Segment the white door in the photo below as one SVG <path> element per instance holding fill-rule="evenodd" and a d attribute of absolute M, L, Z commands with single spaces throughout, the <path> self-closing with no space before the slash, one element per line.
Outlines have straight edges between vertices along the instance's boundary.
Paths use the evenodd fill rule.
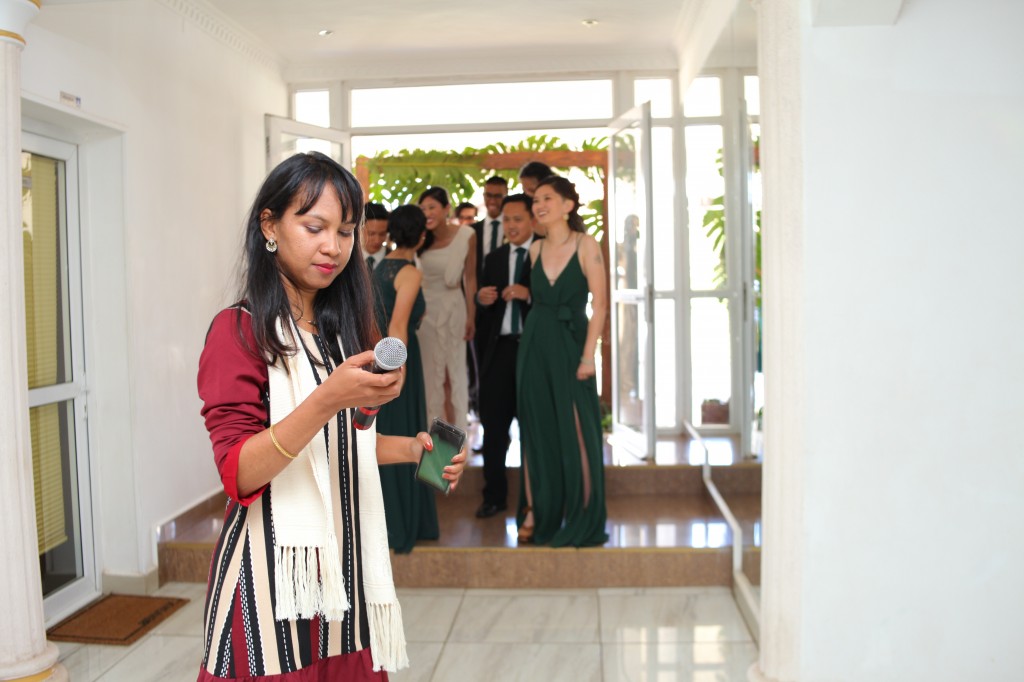
<path fill-rule="evenodd" d="M 316 151 L 323 153 L 336 161 L 346 168 L 350 168 L 350 136 L 347 132 L 318 126 L 267 114 L 265 118 L 267 141 L 267 168 L 268 172 L 285 159 L 297 153 Z"/>
<path fill-rule="evenodd" d="M 654 400 L 655 374 L 654 362 L 653 211 L 650 102 L 631 110 L 610 124 L 608 196 L 609 200 L 608 225 L 611 283 L 610 297 L 612 360 L 612 438 L 617 444 L 641 459 L 654 459 L 656 436 Z"/>
<path fill-rule="evenodd" d="M 45 612 L 48 621 L 77 608 L 97 595 L 99 585 L 94 552 L 87 425 L 86 418 L 87 383 L 85 373 L 82 310 L 77 151 L 75 145 L 23 132 L 22 171 L 22 196 L 25 297 L 25 326 L 32 452 L 38 543 Z"/>

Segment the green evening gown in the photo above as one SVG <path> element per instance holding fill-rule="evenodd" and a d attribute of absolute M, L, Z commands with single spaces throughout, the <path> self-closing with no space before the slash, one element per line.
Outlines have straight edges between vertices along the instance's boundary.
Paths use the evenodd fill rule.
<path fill-rule="evenodd" d="M 535 528 L 533 538 L 534 543 L 576 547 L 602 545 L 607 541 L 602 439 L 599 404 L 595 377 L 579 382 L 576 374 L 586 337 L 588 286 L 575 253 L 553 284 L 548 281 L 541 262 L 543 244 L 531 271 L 532 306 L 526 320 L 517 359 L 517 393 L 523 457 L 528 466 L 519 470 L 521 478 L 528 474 L 532 493 Z M 575 417 L 578 413 L 591 481 L 590 501 L 584 499 L 583 472 Z M 521 484 L 518 521 L 522 525 L 526 500 L 525 486 Z"/>
<path fill-rule="evenodd" d="M 387 523 L 389 546 L 398 553 L 411 552 L 417 540 L 436 540 L 439 536 L 435 497 L 434 491 L 416 479 L 414 463 L 380 466 L 380 476 Z M 385 435 L 414 436 L 419 432 L 427 430 L 423 372 L 417 330 L 425 310 L 425 301 L 421 290 L 417 295 L 409 320 L 405 384 L 399 397 L 382 406 L 376 418 L 377 432 Z M 394 307 L 396 295 L 394 283 L 395 276 L 405 265 L 412 265 L 412 261 L 385 258 L 374 270 L 372 275 L 378 325 L 385 336 Z"/>

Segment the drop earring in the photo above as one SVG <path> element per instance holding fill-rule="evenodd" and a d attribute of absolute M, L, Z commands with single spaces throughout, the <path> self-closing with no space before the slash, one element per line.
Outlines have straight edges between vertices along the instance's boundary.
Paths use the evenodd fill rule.
<path fill-rule="evenodd" d="M 278 248 L 276 241 L 273 239 L 268 239 L 265 245 L 266 250 L 272 254 L 277 252 Z"/>

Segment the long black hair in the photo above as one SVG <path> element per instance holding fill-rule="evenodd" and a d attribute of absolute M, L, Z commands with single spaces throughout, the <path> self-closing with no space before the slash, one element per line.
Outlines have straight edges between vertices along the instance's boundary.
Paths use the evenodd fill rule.
<path fill-rule="evenodd" d="M 417 205 L 421 204 L 425 199 L 430 198 L 436 201 L 444 207 L 450 207 L 449 195 L 443 187 L 437 186 L 432 186 L 422 192 L 417 201 Z M 428 230 L 423 244 L 417 252 L 422 255 L 432 244 L 436 238 L 433 230 Z"/>
<path fill-rule="evenodd" d="M 564 199 L 572 200 L 574 204 L 573 208 L 568 215 L 568 225 L 571 231 L 581 232 L 585 232 L 585 226 L 581 217 L 578 212 L 580 205 L 580 199 L 574 184 L 563 177 L 550 175 L 542 179 L 538 184 L 538 189 L 542 186 L 549 186 L 560 196 Z"/>
<path fill-rule="evenodd" d="M 342 361 L 339 337 L 347 353 L 352 354 L 371 348 L 380 336 L 372 312 L 373 297 L 368 269 L 362 256 L 359 233 L 363 223 L 363 192 L 354 176 L 331 158 L 319 152 L 310 152 L 291 156 L 274 168 L 263 183 L 252 205 L 245 227 L 245 266 L 241 296 L 252 317 L 252 328 L 256 346 L 254 351 L 270 363 L 282 356 L 294 354 L 299 347 L 277 337 L 277 320 L 292 317 L 292 309 L 281 279 L 284 275 L 279 268 L 276 255 L 266 249 L 267 241 L 262 232 L 262 213 L 268 210 L 275 221 L 281 219 L 289 207 L 296 205 L 295 213 L 302 216 L 313 207 L 328 186 L 336 193 L 342 208 L 343 223 L 356 223 L 353 252 L 346 266 L 329 286 L 317 292 L 314 301 L 313 317 L 320 335 L 335 363 Z"/>

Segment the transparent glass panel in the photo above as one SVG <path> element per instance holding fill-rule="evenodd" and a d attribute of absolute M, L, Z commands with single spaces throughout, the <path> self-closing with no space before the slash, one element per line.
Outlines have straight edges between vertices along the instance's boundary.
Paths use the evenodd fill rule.
<path fill-rule="evenodd" d="M 641 163 L 642 145 L 642 134 L 636 126 L 619 132 L 611 138 L 615 148 L 615 163 L 610 190 L 614 197 L 614 215 L 610 217 L 616 245 L 616 290 L 635 289 L 646 284 L 648 277 L 644 270 L 644 237 L 646 221 L 646 204 L 643 187 L 639 183 L 637 170 Z"/>
<path fill-rule="evenodd" d="M 342 145 L 336 142 L 319 138 L 314 138 L 288 133 L 282 133 L 281 140 L 282 148 L 281 157 L 278 162 L 282 161 L 296 153 L 304 153 L 312 151 L 318 151 L 337 161 L 342 162 Z"/>
<path fill-rule="evenodd" d="M 70 314 L 67 274 L 67 233 L 64 188 L 64 162 L 35 154 L 22 153 L 22 205 L 26 331 L 29 389 L 66 383 L 72 380 Z"/>
<path fill-rule="evenodd" d="M 693 425 L 729 425 L 729 406 L 732 382 L 730 315 L 728 299 L 708 298 L 691 299 L 691 356 Z"/>
<path fill-rule="evenodd" d="M 723 131 L 720 125 L 690 126 L 685 127 L 686 162 L 686 186 L 688 210 L 690 261 L 690 288 L 696 291 L 717 289 L 726 286 L 725 250 L 726 246 L 724 200 L 725 185 L 722 168 Z"/>
<path fill-rule="evenodd" d="M 297 91 L 294 95 L 295 114 L 294 119 L 297 121 L 323 127 L 330 127 L 330 94 L 328 90 L 310 90 L 306 91 Z"/>
<path fill-rule="evenodd" d="M 77 487 L 78 475 L 75 442 L 75 417 L 73 400 L 30 408 L 30 428 L 32 447 L 38 545 L 44 596 L 66 584 L 83 576 L 82 548 L 79 530 L 80 514 Z"/>
<path fill-rule="evenodd" d="M 634 107 L 650 100 L 653 118 L 670 118 L 673 112 L 672 99 L 672 80 L 667 78 L 659 78 L 657 79 L 639 79 L 634 82 Z"/>
<path fill-rule="evenodd" d="M 646 341 L 646 325 L 641 323 L 641 307 L 634 303 L 620 303 L 616 304 L 617 324 L 617 360 L 615 369 L 617 378 L 617 408 L 616 421 L 625 426 L 640 432 L 644 431 L 643 416 L 644 378 L 643 355 L 642 350 Z"/>
<path fill-rule="evenodd" d="M 612 115 L 612 80 L 585 80 L 471 84 L 363 89 L 352 90 L 351 109 L 353 127 L 369 127 L 418 125 L 588 119 L 610 119 Z"/>
<path fill-rule="evenodd" d="M 654 257 L 654 286 L 656 291 L 667 291 L 675 288 L 675 278 L 677 263 L 677 253 L 675 224 L 675 200 L 676 186 L 673 159 L 673 130 L 668 127 L 653 127 L 652 132 L 652 150 L 653 230 L 655 242 Z"/>
<path fill-rule="evenodd" d="M 686 91 L 683 102 L 684 117 L 697 117 L 718 116 L 722 114 L 721 91 L 721 78 L 713 76 L 707 76 L 694 79 Z"/>
<path fill-rule="evenodd" d="M 654 305 L 654 316 L 657 326 L 655 337 L 655 393 L 657 397 L 655 404 L 655 420 L 657 428 L 672 429 L 677 426 L 677 397 L 676 393 L 677 377 L 677 360 L 675 300 L 669 299 L 656 299 Z"/>
<path fill-rule="evenodd" d="M 746 103 L 747 114 L 751 116 L 758 116 L 760 112 L 759 87 L 759 77 L 756 75 L 748 75 L 744 77 L 744 95 Z"/>

